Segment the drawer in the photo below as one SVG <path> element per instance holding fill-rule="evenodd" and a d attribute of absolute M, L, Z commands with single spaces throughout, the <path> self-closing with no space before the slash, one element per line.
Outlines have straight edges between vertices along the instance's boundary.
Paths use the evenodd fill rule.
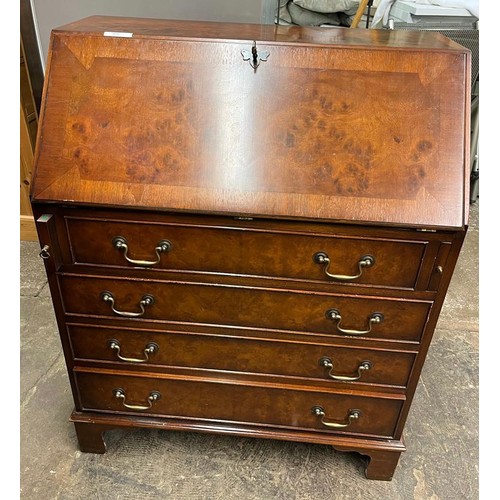
<path fill-rule="evenodd" d="M 77 360 L 113 361 L 121 363 L 124 369 L 136 369 L 139 364 L 146 369 L 146 365 L 155 365 L 290 376 L 336 381 L 348 384 L 361 383 L 397 386 L 405 387 L 415 358 L 415 353 L 345 347 L 334 345 L 312 345 L 301 342 L 280 342 L 269 340 L 203 334 L 136 330 L 93 326 L 69 325 L 68 329 L 74 356 Z"/>
<path fill-rule="evenodd" d="M 65 274 L 59 276 L 65 312 L 71 314 L 203 324 L 286 330 L 362 337 L 411 341 L 418 341 L 422 333 L 430 307 L 430 302 L 351 296 L 266 288 L 258 288 L 198 283 L 149 281 L 136 279 L 106 278 Z"/>
<path fill-rule="evenodd" d="M 214 226 L 195 224 L 114 221 L 66 217 L 72 261 L 76 263 L 111 266 L 150 267 L 154 269 L 234 274 L 328 282 L 363 284 L 413 289 L 421 264 L 426 242 L 360 236 L 308 234 L 297 230 L 288 233 L 274 228 Z"/>
<path fill-rule="evenodd" d="M 86 410 L 155 415 L 174 418 L 202 419 L 223 422 L 233 422 L 306 429 L 327 432 L 338 432 L 392 437 L 403 401 L 403 397 L 371 397 L 348 394 L 267 386 L 255 386 L 194 379 L 188 380 L 121 374 L 113 374 L 109 372 L 88 372 L 76 371 L 76 377 L 82 409 Z M 323 408 L 323 416 L 317 408 Z M 354 417 L 354 412 L 358 412 L 358 418 Z"/>

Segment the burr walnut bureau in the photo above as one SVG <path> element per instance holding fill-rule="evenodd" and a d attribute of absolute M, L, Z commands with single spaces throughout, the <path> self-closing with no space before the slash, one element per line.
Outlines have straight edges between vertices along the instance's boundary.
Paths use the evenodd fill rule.
<path fill-rule="evenodd" d="M 402 434 L 424 361 L 467 227 L 470 52 L 441 35 L 425 32 L 330 29 L 98 17 L 90 17 L 52 32 L 38 137 L 32 203 L 75 404 L 72 418 L 82 452 L 104 453 L 103 431 L 128 427 L 158 428 L 329 444 L 337 450 L 358 452 L 369 458 L 366 474 L 370 479 L 391 479 L 404 446 Z"/>

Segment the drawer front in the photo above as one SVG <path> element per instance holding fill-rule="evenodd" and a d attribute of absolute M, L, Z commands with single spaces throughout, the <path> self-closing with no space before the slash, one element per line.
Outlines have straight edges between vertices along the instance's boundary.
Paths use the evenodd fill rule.
<path fill-rule="evenodd" d="M 195 283 L 182 283 L 149 281 L 126 279 L 113 279 L 68 275 L 61 275 L 59 279 L 66 313 L 121 318 L 136 314 L 138 319 L 276 329 L 373 338 L 418 341 L 422 333 L 430 307 L 429 302 L 376 298 L 355 297 L 270 289 L 252 288 Z"/>
<path fill-rule="evenodd" d="M 399 398 L 365 397 L 316 391 L 237 385 L 229 383 L 129 376 L 125 374 L 109 374 L 85 372 L 77 372 L 76 377 L 83 410 L 122 412 L 138 414 L 148 414 L 178 418 L 190 418 L 281 426 L 331 432 L 342 432 L 383 436 L 392 436 L 403 401 Z M 324 411 L 324 416 L 312 412 L 314 407 L 321 407 Z M 325 423 L 338 424 L 346 427 L 332 427 L 321 422 L 322 417 Z M 357 419 L 351 416 L 355 409 L 360 413 Z"/>
<path fill-rule="evenodd" d="M 121 363 L 124 369 L 134 369 L 139 365 L 158 365 L 290 376 L 338 381 L 350 384 L 358 382 L 405 387 L 415 358 L 415 353 L 353 348 L 330 345 L 310 345 L 302 343 L 274 341 L 188 333 L 162 332 L 147 330 L 133 330 L 92 326 L 69 325 L 68 329 L 75 358 L 83 360 L 114 361 Z"/>
<path fill-rule="evenodd" d="M 66 218 L 73 262 L 85 264 L 142 267 L 161 269 L 274 277 L 316 281 L 413 288 L 417 278 L 426 244 L 422 241 L 412 241 L 328 235 L 314 235 L 253 228 L 233 227 L 209 227 L 199 224 L 149 223 L 118 221 L 105 221 L 71 218 Z"/>

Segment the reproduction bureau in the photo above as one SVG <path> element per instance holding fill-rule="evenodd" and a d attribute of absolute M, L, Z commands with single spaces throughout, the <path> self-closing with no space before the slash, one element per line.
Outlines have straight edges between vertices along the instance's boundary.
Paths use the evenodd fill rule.
<path fill-rule="evenodd" d="M 366 476 L 389 481 L 405 448 L 402 435 L 420 373 L 467 228 L 470 68 L 469 51 L 442 36 L 428 32 L 328 29 L 99 17 L 90 17 L 52 32 L 38 137 L 31 199 L 76 409 L 71 416 L 82 452 L 104 453 L 103 432 L 124 427 L 160 428 L 327 444 L 338 450 L 359 452 L 369 458 Z"/>

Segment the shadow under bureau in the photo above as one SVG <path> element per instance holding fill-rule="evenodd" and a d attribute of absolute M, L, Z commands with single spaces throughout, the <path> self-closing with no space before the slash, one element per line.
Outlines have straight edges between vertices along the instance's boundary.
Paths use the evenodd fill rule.
<path fill-rule="evenodd" d="M 375 479 L 391 479 L 404 446 L 402 435 L 419 376 L 467 228 L 469 51 L 440 35 L 427 33 L 248 25 L 106 17 L 91 17 L 52 31 L 37 147 L 32 203 L 75 404 L 72 417 L 82 451 L 104 453 L 103 431 L 121 427 L 150 427 L 320 443 L 369 456 L 366 476 Z"/>

